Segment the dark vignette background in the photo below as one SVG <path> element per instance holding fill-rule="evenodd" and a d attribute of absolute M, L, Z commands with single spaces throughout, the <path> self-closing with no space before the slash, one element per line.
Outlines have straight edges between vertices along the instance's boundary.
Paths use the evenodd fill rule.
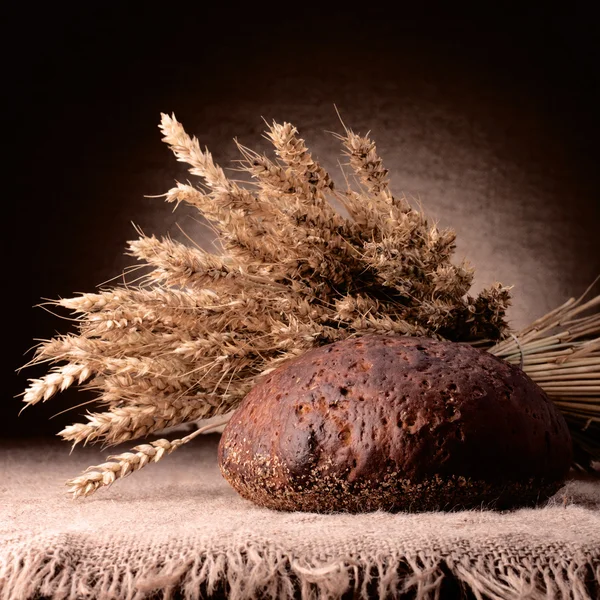
<path fill-rule="evenodd" d="M 335 171 L 337 144 L 324 130 L 340 130 L 332 104 L 338 105 L 347 124 L 359 131 L 371 130 L 393 176 L 393 187 L 422 202 L 429 215 L 459 232 L 458 257 L 467 256 L 477 269 L 476 289 L 495 280 L 515 285 L 512 322 L 519 327 L 584 289 L 599 272 L 599 72 L 596 60 L 599 29 L 591 15 L 569 3 L 565 14 L 472 14 L 467 18 L 437 12 L 390 14 L 324 14 L 311 4 L 293 18 L 256 15 L 246 19 L 229 8 L 221 14 L 191 11 L 175 4 L 160 9 L 76 9 L 54 6 L 35 10 L 26 4 L 11 8 L 6 25 L 4 61 L 13 105 L 4 117 L 5 148 L 12 156 L 6 178 L 18 186 L 4 197 L 9 242 L 3 316 L 9 332 L 4 380 L 8 383 L 0 409 L 0 426 L 3 436 L 54 433 L 76 418 L 82 409 L 48 420 L 54 413 L 89 397 L 72 391 L 16 416 L 21 404 L 13 398 L 40 369 L 14 375 L 33 339 L 66 332 L 69 324 L 33 307 L 42 297 L 53 298 L 93 289 L 132 262 L 123 256 L 125 241 L 134 237 L 132 220 L 148 233 L 180 235 L 175 222 L 206 245 L 208 232 L 185 209 L 174 213 L 158 199 L 144 196 L 164 193 L 175 179 L 185 180 L 185 170 L 161 143 L 157 126 L 160 111 L 173 112 L 226 166 L 235 155 L 231 138 L 263 148 L 261 117 L 292 121 L 327 167 Z"/>

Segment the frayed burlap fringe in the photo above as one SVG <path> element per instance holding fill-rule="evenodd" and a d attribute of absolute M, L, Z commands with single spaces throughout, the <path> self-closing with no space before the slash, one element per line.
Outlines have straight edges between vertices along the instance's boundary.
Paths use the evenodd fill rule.
<path fill-rule="evenodd" d="M 573 478 L 543 507 L 505 512 L 476 510 L 447 513 L 397 513 L 339 514 L 283 513 L 260 508 L 240 498 L 220 475 L 216 459 L 218 435 L 195 440 L 182 452 L 148 470 L 123 481 L 120 489 L 73 502 L 60 486 L 66 474 L 86 466 L 93 451 L 82 447 L 69 455 L 60 443 L 25 441 L 0 445 L 0 600 L 56 599 L 61 600 L 90 600 L 193 599 L 212 596 L 233 599 L 307 599 L 387 597 L 441 600 L 460 597 L 462 591 L 472 599 L 595 600 L 600 597 L 600 480 Z M 155 492 L 158 478 L 162 492 Z"/>
<path fill-rule="evenodd" d="M 152 539 L 134 540 L 118 536 L 103 543 L 85 541 L 86 537 L 75 534 L 58 534 L 32 540 L 26 549 L 21 541 L 4 553 L 0 566 L 0 598 L 9 600 L 45 597 L 64 600 L 87 598 L 134 600 L 158 597 L 168 599 L 183 598 L 189 600 L 218 595 L 237 600 L 254 598 L 301 599 L 335 599 L 349 593 L 354 597 L 408 597 L 420 600 L 457 597 L 462 593 L 478 599 L 489 598 L 495 600 L 566 598 L 577 600 L 593 600 L 600 595 L 600 550 L 593 548 L 575 550 L 557 543 L 523 549 L 507 551 L 506 542 L 471 545 L 463 540 L 453 548 L 410 553 L 394 552 L 348 554 L 343 558 L 320 556 L 298 556 L 288 550 L 260 542 L 239 540 L 236 548 L 229 542 L 211 550 L 194 553 L 194 543 L 153 544 Z"/>

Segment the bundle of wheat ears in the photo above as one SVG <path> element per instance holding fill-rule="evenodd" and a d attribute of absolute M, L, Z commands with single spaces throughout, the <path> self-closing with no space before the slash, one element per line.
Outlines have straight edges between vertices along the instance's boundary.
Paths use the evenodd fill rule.
<path fill-rule="evenodd" d="M 468 295 L 474 272 L 467 264 L 453 265 L 455 233 L 430 224 L 424 214 L 390 191 L 388 175 L 373 141 L 346 128 L 339 137 L 345 158 L 346 189 L 337 190 L 329 174 L 315 161 L 293 125 L 272 123 L 265 133 L 276 149 L 273 159 L 238 144 L 241 168 L 252 176 L 247 184 L 228 178 L 194 136 L 190 137 L 174 116 L 162 115 L 160 130 L 178 160 L 190 164 L 190 173 L 200 178 L 198 186 L 179 183 L 165 194 L 167 202 L 193 204 L 217 231 L 223 249 L 219 255 L 169 239 L 143 235 L 129 243 L 129 253 L 148 267 L 140 280 L 53 303 L 75 313 L 78 331 L 40 343 L 32 362 L 53 365 L 45 377 L 31 380 L 23 399 L 27 406 L 46 400 L 75 383 L 97 391 L 103 411 L 87 414 L 87 422 L 70 425 L 58 434 L 73 444 L 95 442 L 113 445 L 144 437 L 175 425 L 223 415 L 222 419 L 177 440 L 151 440 L 90 469 L 67 483 L 73 496 L 84 496 L 164 457 L 200 433 L 225 422 L 260 376 L 313 347 L 350 337 L 373 333 L 432 336 L 484 346 L 497 355 L 517 363 L 545 389 L 570 420 L 581 465 L 599 455 L 593 429 L 600 419 L 600 330 L 599 297 L 587 302 L 572 300 L 516 335 L 509 332 L 504 315 L 510 299 L 508 289 L 497 283 L 474 297 Z"/>

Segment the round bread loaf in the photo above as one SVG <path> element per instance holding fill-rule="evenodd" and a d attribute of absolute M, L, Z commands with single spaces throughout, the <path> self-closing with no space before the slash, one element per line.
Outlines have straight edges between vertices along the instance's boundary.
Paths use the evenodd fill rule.
<path fill-rule="evenodd" d="M 241 495 L 259 505 L 275 509 L 320 512 L 392 510 L 419 511 L 482 507 L 505 508 L 536 504 L 556 492 L 569 469 L 572 458 L 571 438 L 563 417 L 541 389 L 521 369 L 469 345 L 411 337 L 365 336 L 314 349 L 265 376 L 249 393 L 224 430 L 219 447 L 219 463 L 223 476 Z"/>

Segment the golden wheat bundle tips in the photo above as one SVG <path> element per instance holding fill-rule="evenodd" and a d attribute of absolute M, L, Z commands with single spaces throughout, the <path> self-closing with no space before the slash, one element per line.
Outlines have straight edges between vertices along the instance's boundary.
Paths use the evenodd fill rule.
<path fill-rule="evenodd" d="M 133 285 L 122 285 L 54 302 L 77 315 L 77 331 L 40 343 L 32 362 L 49 364 L 48 375 L 31 381 L 22 399 L 29 405 L 50 399 L 54 394 L 76 384 L 95 390 L 103 409 L 59 432 L 62 438 L 73 443 L 101 442 L 107 446 L 141 438 L 177 424 L 227 414 L 236 408 L 261 375 L 316 346 L 366 334 L 416 335 L 473 343 L 489 348 L 508 336 L 505 314 L 510 299 L 508 289 L 497 283 L 475 296 L 468 295 L 474 272 L 467 264 L 453 264 L 455 234 L 451 229 L 439 230 L 426 216 L 390 190 L 388 174 L 372 140 L 345 128 L 339 137 L 347 185 L 341 190 L 312 155 L 293 125 L 273 123 L 265 132 L 275 149 L 270 157 L 238 144 L 241 168 L 251 176 L 252 183 L 244 184 L 230 178 L 195 137 L 190 137 L 174 116 L 163 115 L 159 128 L 177 160 L 188 164 L 198 186 L 178 183 L 164 195 L 168 202 L 191 204 L 213 225 L 220 238 L 223 253 L 215 254 L 171 239 L 143 235 L 128 244 L 128 253 L 147 267 L 145 278 Z M 587 368 L 584 387 L 569 379 L 562 403 L 577 399 L 571 414 L 579 429 L 598 420 L 598 383 L 599 362 L 598 316 L 573 322 L 580 328 L 561 343 L 560 350 L 580 350 L 578 367 Z M 74 496 L 85 495 L 165 456 L 195 436 L 201 429 L 182 439 L 147 442 L 90 469 L 69 483 Z M 511 360 L 524 358 L 510 337 L 498 349 Z M 533 327 L 524 343 L 533 343 L 548 330 Z M 524 365 L 545 365 L 548 359 L 530 364 L 531 349 Z M 556 365 L 540 371 L 545 377 Z"/>

